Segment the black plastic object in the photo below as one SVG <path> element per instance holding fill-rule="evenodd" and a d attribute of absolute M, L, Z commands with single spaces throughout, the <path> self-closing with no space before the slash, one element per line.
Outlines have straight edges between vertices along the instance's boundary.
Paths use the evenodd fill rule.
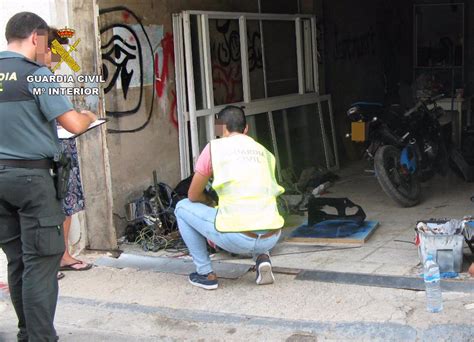
<path fill-rule="evenodd" d="M 55 175 L 54 179 L 56 190 L 56 195 L 57 199 L 62 200 L 67 196 L 69 187 L 68 186 L 69 178 L 72 167 L 71 160 L 71 156 L 66 153 L 61 153 L 63 154 L 56 155 L 54 159 L 54 169 Z"/>
<path fill-rule="evenodd" d="M 175 208 L 177 203 L 180 200 L 188 197 L 188 191 L 190 187 L 194 174 L 194 173 L 187 178 L 180 181 L 175 188 L 174 191 L 177 195 L 175 201 L 173 201 L 172 207 Z M 207 188 L 203 191 L 216 203 L 218 203 L 218 196 L 216 192 L 211 188 Z"/>
<path fill-rule="evenodd" d="M 411 276 L 401 276 L 379 275 L 360 273 L 326 271 L 310 270 L 304 270 L 297 275 L 295 279 L 298 280 L 323 282 L 332 283 L 369 286 L 413 290 L 421 291 L 425 290 L 425 285 L 422 278 Z M 472 293 L 472 285 L 470 281 L 463 281 L 449 280 L 441 279 L 441 287 L 443 291 L 450 292 Z"/>
<path fill-rule="evenodd" d="M 361 121 L 367 122 L 371 120 L 375 117 L 380 115 L 383 111 L 383 105 L 379 103 L 369 102 L 357 102 L 353 103 L 347 112 L 347 116 L 348 116 L 350 120 L 354 122 Z"/>
<path fill-rule="evenodd" d="M 194 174 L 191 174 L 190 176 L 180 181 L 176 186 L 174 190 L 181 198 L 185 198 L 187 197 L 189 188 L 191 184 L 192 180 Z"/>
<path fill-rule="evenodd" d="M 350 221 L 360 226 L 365 221 L 366 215 L 362 208 L 347 198 L 335 198 L 313 197 L 308 201 L 308 225 L 310 226 L 323 221 Z M 323 210 L 325 206 L 336 208 L 337 211 L 337 215 L 328 213 Z M 347 209 L 356 207 L 358 209 L 356 213 L 351 215 L 347 215 Z"/>

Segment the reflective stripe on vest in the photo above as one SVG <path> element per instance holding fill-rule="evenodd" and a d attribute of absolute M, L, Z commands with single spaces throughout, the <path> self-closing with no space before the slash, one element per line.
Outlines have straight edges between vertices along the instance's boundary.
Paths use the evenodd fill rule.
<path fill-rule="evenodd" d="M 219 197 L 219 205 L 215 223 L 216 229 L 221 232 L 236 232 L 278 229 L 283 226 L 284 221 L 277 209 L 276 197 L 285 191 L 276 183 L 275 176 L 275 157 L 261 145 L 246 135 L 239 134 L 230 137 L 213 140 L 210 145 L 214 180 L 212 185 Z"/>

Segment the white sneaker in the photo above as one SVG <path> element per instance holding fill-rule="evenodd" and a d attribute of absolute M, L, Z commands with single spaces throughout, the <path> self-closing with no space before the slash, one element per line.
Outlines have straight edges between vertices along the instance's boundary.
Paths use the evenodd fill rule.
<path fill-rule="evenodd" d="M 262 254 L 258 256 L 256 264 L 256 283 L 259 285 L 265 285 L 274 283 L 274 275 L 273 275 L 271 262 L 269 256 L 266 254 Z"/>

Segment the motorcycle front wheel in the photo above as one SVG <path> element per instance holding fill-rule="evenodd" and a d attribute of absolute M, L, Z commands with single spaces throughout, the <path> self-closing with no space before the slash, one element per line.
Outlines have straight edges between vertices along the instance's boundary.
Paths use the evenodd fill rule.
<path fill-rule="evenodd" d="M 404 171 L 400 164 L 400 150 L 393 146 L 389 145 L 384 145 L 377 150 L 374 160 L 374 167 L 378 181 L 384 191 L 390 198 L 403 207 L 411 207 L 416 205 L 420 202 L 421 188 L 420 183 L 415 174 L 411 174 Z"/>

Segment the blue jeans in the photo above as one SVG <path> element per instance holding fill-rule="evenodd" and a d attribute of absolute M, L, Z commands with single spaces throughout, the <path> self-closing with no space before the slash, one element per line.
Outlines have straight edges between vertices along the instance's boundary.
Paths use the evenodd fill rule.
<path fill-rule="evenodd" d="M 241 233 L 221 233 L 215 229 L 215 220 L 217 213 L 217 209 L 205 205 L 201 203 L 192 202 L 188 199 L 182 199 L 176 206 L 175 213 L 177 220 L 180 233 L 192 257 L 198 273 L 204 275 L 212 272 L 212 267 L 210 258 L 207 249 L 207 243 L 206 239 L 209 239 L 221 248 L 231 253 L 238 254 L 251 254 L 254 258 L 258 255 L 268 253 L 276 244 L 280 236 L 280 232 L 267 238 L 253 238 Z"/>

